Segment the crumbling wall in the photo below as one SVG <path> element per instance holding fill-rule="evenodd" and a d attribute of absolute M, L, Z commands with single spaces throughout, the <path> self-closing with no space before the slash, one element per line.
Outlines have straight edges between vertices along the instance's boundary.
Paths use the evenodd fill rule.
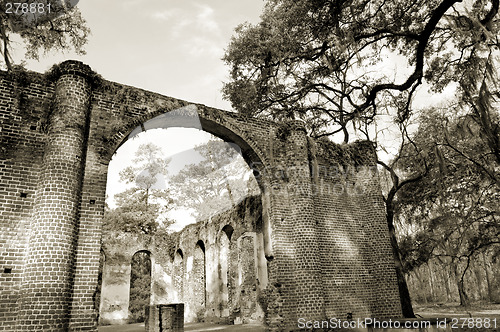
<path fill-rule="evenodd" d="M 394 318 L 399 316 L 400 308 L 396 279 L 382 197 L 377 174 L 375 151 L 371 142 L 359 142 L 355 145 L 338 145 L 325 141 L 311 142 L 313 154 L 312 163 L 312 172 L 316 222 L 322 231 L 318 234 L 319 251 L 321 260 L 321 276 L 325 298 L 325 308 L 327 316 L 340 318 L 389 317 Z"/>
<path fill-rule="evenodd" d="M 363 143 L 341 146 L 308 138 L 303 123 L 297 121 L 281 124 L 215 109 L 104 80 L 86 65 L 76 61 L 65 61 L 45 75 L 36 73 L 0 74 L 0 310 L 0 330 L 97 331 L 97 314 L 95 300 L 99 275 L 100 243 L 108 166 L 111 156 L 128 137 L 146 129 L 173 127 L 196 127 L 240 146 L 244 158 L 253 170 L 262 191 L 262 223 L 255 228 L 242 229 L 231 221 L 234 232 L 229 242 L 229 266 L 215 264 L 221 257 L 217 243 L 222 228 L 191 227 L 196 242 L 192 243 L 180 237 L 178 247 L 183 253 L 178 272 L 159 258 L 153 264 L 153 273 L 162 275 L 153 286 L 153 300 L 170 302 L 184 299 L 189 286 L 183 279 L 186 275 L 188 258 L 193 256 L 197 241 L 202 240 L 205 246 L 207 319 L 245 320 L 240 313 L 254 310 L 251 305 L 235 306 L 236 298 L 246 298 L 247 304 L 256 298 L 263 311 L 265 322 L 274 329 L 292 329 L 299 319 L 319 320 L 350 315 L 383 318 L 401 316 L 395 275 L 376 172 L 365 172 L 358 166 L 356 159 L 343 159 L 344 153 L 361 148 L 360 155 L 366 157 L 360 166 L 374 164 L 374 151 L 363 150 Z M 258 256 L 244 265 L 257 265 L 257 274 L 248 276 L 248 280 L 256 279 L 257 289 L 242 293 L 247 275 L 239 279 L 237 251 L 242 248 L 249 253 L 252 240 Z M 339 164 L 356 166 L 349 177 L 316 175 L 313 171 L 318 164 L 328 168 Z M 334 187 L 346 183 L 366 188 L 361 192 L 317 192 L 320 183 Z M 168 117 L 173 111 L 193 111 L 180 121 Z M 177 272 L 183 285 L 175 292 L 164 291 L 174 283 Z M 221 284 L 219 276 L 224 269 L 228 271 L 226 285 Z M 223 294 L 230 311 L 225 311 L 219 296 L 211 294 Z M 255 233 L 251 238 L 237 242 L 244 232 Z"/>
<path fill-rule="evenodd" d="M 102 324 L 122 324 L 127 322 L 130 280 L 130 261 L 135 252 L 146 250 L 150 253 L 152 260 L 152 291 L 151 304 L 184 303 L 185 322 L 204 321 L 234 323 L 264 322 L 264 314 L 258 300 L 258 296 L 267 283 L 267 266 L 265 262 L 261 225 L 262 211 L 260 195 L 247 198 L 231 209 L 204 221 L 188 226 L 180 232 L 172 234 L 167 242 L 164 235 L 158 237 L 114 232 L 103 236 L 103 250 L 106 257 L 103 270 L 100 311 L 100 320 Z M 172 256 L 168 251 L 173 244 L 174 250 Z M 163 245 L 168 242 L 168 246 Z"/>

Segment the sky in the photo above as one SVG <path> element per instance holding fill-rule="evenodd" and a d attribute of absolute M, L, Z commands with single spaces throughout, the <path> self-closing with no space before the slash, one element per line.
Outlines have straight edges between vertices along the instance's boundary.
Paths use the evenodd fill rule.
<path fill-rule="evenodd" d="M 69 59 L 81 60 L 106 79 L 160 93 L 169 96 L 222 109 L 230 109 L 230 103 L 221 99 L 222 82 L 227 80 L 228 68 L 221 59 L 233 33 L 236 26 L 246 21 L 254 23 L 258 21 L 264 2 L 260 0 L 124 0 L 81 0 L 77 5 L 92 32 L 88 43 L 85 47 L 87 54 L 82 56 L 69 52 L 41 56 L 39 61 L 31 60 L 27 61 L 27 69 L 44 72 L 54 64 Z M 19 47 L 14 55 L 17 60 L 22 59 L 24 51 Z"/>
<path fill-rule="evenodd" d="M 54 64 L 70 59 L 80 60 L 88 65 L 105 79 L 140 88 L 176 98 L 217 108 L 231 110 L 230 103 L 222 99 L 222 82 L 228 80 L 228 68 L 221 59 L 237 25 L 246 22 L 257 23 L 263 7 L 263 0 L 198 0 L 80 0 L 77 6 L 91 31 L 85 50 L 87 55 L 78 55 L 73 52 L 41 54 L 39 61 L 27 60 L 27 69 L 39 72 L 45 72 Z M 210 139 L 211 135 L 196 129 L 171 128 L 167 130 L 151 130 L 141 134 L 130 140 L 117 150 L 109 166 L 107 190 L 108 204 L 113 207 L 113 195 L 124 190 L 125 185 L 119 181 L 119 172 L 130 164 L 138 147 L 142 144 L 152 142 L 162 147 L 164 156 L 181 156 L 178 161 L 173 160 L 172 164 L 182 165 L 192 148 Z M 178 220 L 172 229 L 177 230 L 194 221 L 187 210 L 178 210 L 171 213 L 171 217 Z M 24 58 L 24 50 L 19 46 L 12 55 L 17 63 Z"/>

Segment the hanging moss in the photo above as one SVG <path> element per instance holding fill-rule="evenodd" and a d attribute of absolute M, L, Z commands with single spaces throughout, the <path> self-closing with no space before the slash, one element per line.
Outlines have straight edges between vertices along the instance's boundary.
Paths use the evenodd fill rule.
<path fill-rule="evenodd" d="M 289 136 L 290 136 L 291 130 L 290 126 L 286 123 L 282 123 L 282 125 L 281 123 L 277 129 L 276 134 L 276 136 L 277 138 L 282 141 L 286 141 Z"/>

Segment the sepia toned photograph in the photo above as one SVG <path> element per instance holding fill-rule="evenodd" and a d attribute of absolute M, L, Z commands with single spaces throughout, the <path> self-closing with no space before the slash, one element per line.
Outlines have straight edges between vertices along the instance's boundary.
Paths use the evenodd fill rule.
<path fill-rule="evenodd" d="M 241 331 L 245 332 L 340 331 L 366 332 L 427 331 L 500 331 L 500 0 L 9 0 L 0 0 L 0 331 L 89 332 Z"/>

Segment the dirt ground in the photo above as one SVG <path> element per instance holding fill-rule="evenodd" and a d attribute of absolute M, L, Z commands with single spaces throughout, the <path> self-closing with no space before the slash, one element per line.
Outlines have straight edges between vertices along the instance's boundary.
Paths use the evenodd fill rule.
<path fill-rule="evenodd" d="M 239 331 L 246 332 L 263 332 L 266 330 L 262 327 L 257 325 L 247 324 L 249 325 L 223 325 L 203 323 L 187 323 L 185 327 L 184 331 L 188 332 L 201 332 L 205 331 L 226 332 L 235 332 Z M 99 332 L 144 332 L 145 330 L 144 324 L 131 324 L 127 325 L 100 326 L 98 329 Z"/>
<path fill-rule="evenodd" d="M 468 307 L 460 307 L 458 303 L 448 303 L 446 304 L 434 304 L 422 305 L 414 304 L 414 310 L 415 314 L 424 318 L 449 317 L 486 317 L 492 319 L 497 318 L 497 320 L 500 324 L 500 304 L 493 304 L 489 303 L 485 304 L 474 304 Z"/>
<path fill-rule="evenodd" d="M 481 317 L 483 318 L 496 319 L 498 329 L 486 329 L 489 331 L 499 330 L 500 326 L 500 304 L 474 304 L 466 308 L 458 306 L 458 303 L 449 303 L 445 304 L 430 304 L 424 305 L 414 304 L 414 313 L 420 318 L 467 318 L 472 317 L 477 318 Z M 223 325 L 203 323 L 190 323 L 185 325 L 185 331 L 196 332 L 210 331 L 221 332 L 235 332 L 239 331 L 246 332 L 262 332 L 266 330 L 262 327 L 257 325 Z M 132 324 L 126 325 L 103 326 L 98 329 L 99 332 L 143 332 L 145 329 L 144 324 Z M 484 329 L 475 329 L 472 331 L 487 331 Z M 450 330 L 453 331 L 463 331 L 462 330 Z"/>

